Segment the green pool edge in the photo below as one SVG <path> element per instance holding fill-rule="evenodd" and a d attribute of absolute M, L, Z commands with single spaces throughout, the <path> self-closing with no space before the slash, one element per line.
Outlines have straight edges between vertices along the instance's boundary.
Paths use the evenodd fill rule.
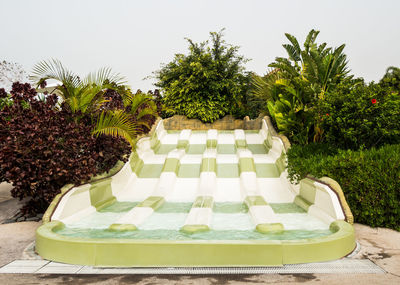
<path fill-rule="evenodd" d="M 347 222 L 339 220 L 331 223 L 330 228 L 333 233 L 327 236 L 297 240 L 226 240 L 200 240 L 196 241 L 146 240 L 118 239 L 88 239 L 63 236 L 55 232 L 65 226 L 61 221 L 52 221 L 44 224 L 36 230 L 36 252 L 44 259 L 71 264 L 118 267 L 199 267 L 204 266 L 211 267 L 222 266 L 226 267 L 235 266 L 280 266 L 288 264 L 319 262 L 339 259 L 351 253 L 356 246 L 354 227 Z"/>

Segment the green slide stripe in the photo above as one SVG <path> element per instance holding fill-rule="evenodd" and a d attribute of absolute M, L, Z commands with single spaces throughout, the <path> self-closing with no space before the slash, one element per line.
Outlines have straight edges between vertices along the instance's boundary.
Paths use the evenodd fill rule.
<path fill-rule="evenodd" d="M 261 206 L 268 205 L 264 198 L 261 196 L 246 196 L 245 200 L 244 201 L 249 208 L 252 206 Z"/>
<path fill-rule="evenodd" d="M 211 229 L 206 225 L 184 225 L 180 230 L 185 233 L 190 234 L 192 234 L 202 232 L 208 231 Z"/>
<path fill-rule="evenodd" d="M 144 163 L 142 159 L 140 159 L 139 154 L 138 156 L 137 152 L 133 152 L 130 158 L 130 165 L 132 172 L 136 173 L 138 175 L 143 167 Z"/>
<path fill-rule="evenodd" d="M 256 172 L 258 178 L 276 178 L 280 177 L 280 174 L 276 166 L 276 164 L 255 164 Z"/>
<path fill-rule="evenodd" d="M 264 224 L 259 224 L 256 226 L 256 230 L 261 233 L 267 234 L 271 232 L 280 232 L 284 231 L 284 226 L 280 223 L 262 223 Z"/>
<path fill-rule="evenodd" d="M 235 144 L 217 144 L 217 153 L 220 154 L 236 154 L 236 148 Z"/>
<path fill-rule="evenodd" d="M 303 198 L 299 195 L 298 194 L 295 198 L 294 203 L 303 209 L 307 212 L 309 208 L 309 207 L 313 204 L 309 202 Z"/>
<path fill-rule="evenodd" d="M 192 206 L 192 208 L 212 208 L 213 206 L 214 200 L 212 196 L 198 196 Z"/>
<path fill-rule="evenodd" d="M 97 211 L 101 210 L 101 209 L 110 205 L 116 201 L 116 198 L 112 195 L 111 184 L 111 178 L 107 178 L 109 179 L 99 180 L 101 181 L 92 182 L 89 191 L 90 195 L 91 205 L 95 207 Z"/>
<path fill-rule="evenodd" d="M 253 154 L 268 154 L 268 150 L 266 148 L 264 144 L 247 144 L 247 149 L 249 149 L 252 153 Z"/>
<path fill-rule="evenodd" d="M 267 137 L 264 141 L 264 145 L 268 151 L 272 148 L 273 141 L 272 139 L 272 135 L 271 135 L 269 130 L 268 130 L 267 135 Z"/>
<path fill-rule="evenodd" d="M 149 207 L 154 209 L 152 210 L 155 210 L 162 206 L 165 201 L 164 197 L 158 196 L 151 196 L 149 197 L 138 205 L 136 206 L 139 207 Z"/>
<path fill-rule="evenodd" d="M 144 164 L 140 172 L 137 174 L 139 178 L 159 178 L 162 172 L 163 166 L 163 164 Z"/>
<path fill-rule="evenodd" d="M 235 144 L 237 148 L 246 148 L 247 145 L 246 140 L 235 140 Z"/>
<path fill-rule="evenodd" d="M 171 151 L 177 148 L 177 145 L 175 144 L 159 144 L 154 150 L 155 154 L 167 154 Z"/>
<path fill-rule="evenodd" d="M 189 142 L 189 140 L 179 140 L 177 146 L 178 149 L 184 149 L 188 146 Z"/>
<path fill-rule="evenodd" d="M 308 179 L 302 179 L 300 183 L 300 196 L 304 199 L 311 204 L 313 204 L 315 201 L 316 192 L 316 188 L 313 181 Z"/>
<path fill-rule="evenodd" d="M 150 139 L 150 147 L 153 149 L 157 149 L 160 145 L 161 143 L 159 139 L 158 138 L 156 130 L 152 135 Z"/>
<path fill-rule="evenodd" d="M 279 172 L 279 177 L 280 175 L 286 168 L 286 156 L 284 152 L 282 152 L 281 156 L 277 159 L 275 163 L 277 168 Z"/>
<path fill-rule="evenodd" d="M 256 172 L 256 170 L 253 158 L 247 157 L 243 158 L 240 158 L 239 161 L 239 169 L 240 173 L 245 172 Z"/>
<path fill-rule="evenodd" d="M 200 164 L 180 164 L 177 176 L 180 178 L 196 178 L 200 177 Z"/>
<path fill-rule="evenodd" d="M 137 229 L 138 228 L 134 225 L 132 224 L 113 224 L 109 226 L 108 230 L 111 231 L 136 231 Z"/>
<path fill-rule="evenodd" d="M 186 154 L 203 154 L 206 148 L 206 144 L 189 144 L 186 148 Z"/>
<path fill-rule="evenodd" d="M 176 158 L 167 158 L 165 161 L 162 171 L 163 172 L 175 172 L 177 175 L 178 173 L 180 162 L 180 160 Z"/>
<path fill-rule="evenodd" d="M 238 178 L 239 176 L 239 169 L 238 164 L 231 163 L 233 164 L 217 164 L 217 177 L 220 178 Z"/>
<path fill-rule="evenodd" d="M 206 144 L 207 148 L 216 148 L 217 146 L 217 140 L 215 139 L 208 139 Z"/>
<path fill-rule="evenodd" d="M 201 172 L 215 172 L 217 171 L 217 167 L 216 158 L 204 158 L 202 159 L 201 168 Z"/>

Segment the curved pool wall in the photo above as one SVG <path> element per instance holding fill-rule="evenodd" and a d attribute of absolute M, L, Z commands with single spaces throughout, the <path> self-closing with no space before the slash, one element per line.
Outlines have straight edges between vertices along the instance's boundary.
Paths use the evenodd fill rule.
<path fill-rule="evenodd" d="M 203 131 L 189 130 L 165 130 L 163 121 L 158 122 L 150 137 L 142 138 L 126 164 L 119 164 L 109 173 L 98 177 L 87 184 L 76 187 L 66 185 L 52 203 L 44 217 L 44 223 L 36 232 L 36 251 L 45 259 L 68 263 L 101 266 L 260 266 L 325 261 L 341 258 L 355 249 L 355 241 L 352 216 L 339 185 L 329 178 L 317 179 L 310 177 L 302 180 L 298 186 L 290 184 L 286 174 L 285 146 L 281 138 L 276 136 L 267 119 L 262 119 L 260 130 L 221 130 L 211 129 Z M 299 232 L 302 238 L 294 239 Z M 239 211 L 237 205 L 242 205 Z"/>

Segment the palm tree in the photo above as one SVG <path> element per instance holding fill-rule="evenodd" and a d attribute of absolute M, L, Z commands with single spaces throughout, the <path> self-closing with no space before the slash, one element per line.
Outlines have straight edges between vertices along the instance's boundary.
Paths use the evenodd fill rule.
<path fill-rule="evenodd" d="M 33 74 L 30 78 L 39 86 L 45 85 L 46 80 L 55 80 L 62 83 L 55 88 L 55 93 L 60 96 L 62 100 L 70 111 L 76 115 L 74 120 L 79 120 L 86 116 L 90 117 L 96 122 L 92 134 L 97 136 L 101 134 L 124 137 L 131 145 L 133 149 L 135 145 L 135 138 L 140 128 L 144 123 L 140 120 L 144 115 L 135 118 L 131 111 L 127 112 L 124 110 L 106 110 L 102 108 L 107 101 L 103 95 L 109 90 L 114 90 L 123 97 L 125 107 L 130 110 L 137 110 L 138 106 L 136 104 L 141 100 L 148 100 L 144 95 L 132 96 L 130 91 L 127 87 L 123 78 L 119 74 L 115 74 L 108 68 L 103 68 L 96 72 L 88 75 L 82 80 L 75 74 L 64 67 L 60 61 L 54 59 L 49 61 L 43 61 L 34 66 Z M 154 116 L 155 112 L 150 108 L 144 108 L 146 115 Z M 139 99 L 142 97 L 146 99 Z"/>

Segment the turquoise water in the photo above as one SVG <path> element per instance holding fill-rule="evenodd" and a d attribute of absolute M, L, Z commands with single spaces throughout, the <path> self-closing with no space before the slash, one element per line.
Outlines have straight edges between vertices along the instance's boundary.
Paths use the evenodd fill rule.
<path fill-rule="evenodd" d="M 193 203 L 189 202 L 184 203 L 180 202 L 165 202 L 161 207 L 156 210 L 157 213 L 189 213 Z"/>
<path fill-rule="evenodd" d="M 246 204 L 244 203 L 239 203 L 225 202 L 221 202 L 219 203 L 214 203 L 213 212 L 214 213 L 246 213 L 248 212 L 248 208 Z"/>
<path fill-rule="evenodd" d="M 292 203 L 286 203 L 270 204 L 277 216 L 284 226 L 286 230 L 279 233 L 262 234 L 255 231 L 255 227 L 248 212 L 248 207 L 243 203 L 214 203 L 213 212 L 210 225 L 211 231 L 192 234 L 186 234 L 180 231 L 192 206 L 192 203 L 182 203 L 166 202 L 142 223 L 138 226 L 139 230 L 135 231 L 119 232 L 108 231 L 108 227 L 139 203 L 135 202 L 117 202 L 97 212 L 93 213 L 77 222 L 66 224 L 65 228 L 56 232 L 64 236 L 84 238 L 99 238 L 167 240 L 290 240 L 305 239 L 324 236 L 332 234 L 328 225 L 316 218 L 308 215 L 299 207 Z"/>
<path fill-rule="evenodd" d="M 235 202 L 215 202 L 213 208 L 213 213 L 248 213 L 248 208 L 245 203 Z M 163 213 L 189 213 L 193 203 L 191 202 L 165 202 L 161 207 L 156 210 L 156 212 Z M 302 208 L 297 205 L 293 203 L 270 203 L 270 205 L 276 214 L 281 213 L 306 213 Z M 130 210 L 135 206 L 139 204 L 139 202 L 115 202 L 115 203 L 98 211 L 101 213 L 113 212 L 114 213 L 126 212 Z"/>
<path fill-rule="evenodd" d="M 57 233 L 64 236 L 73 237 L 93 239 L 94 238 L 101 238 L 108 239 L 112 238 L 119 239 L 130 239 L 169 240 L 249 240 L 291 240 L 306 239 L 330 235 L 332 232 L 328 230 L 295 230 L 285 231 L 281 233 L 277 233 L 263 234 L 259 233 L 254 230 L 211 230 L 207 232 L 196 233 L 191 235 L 190 234 L 186 234 L 178 230 L 142 230 L 122 232 L 112 232 L 105 229 L 86 229 L 65 227 L 64 229 L 57 231 Z"/>

